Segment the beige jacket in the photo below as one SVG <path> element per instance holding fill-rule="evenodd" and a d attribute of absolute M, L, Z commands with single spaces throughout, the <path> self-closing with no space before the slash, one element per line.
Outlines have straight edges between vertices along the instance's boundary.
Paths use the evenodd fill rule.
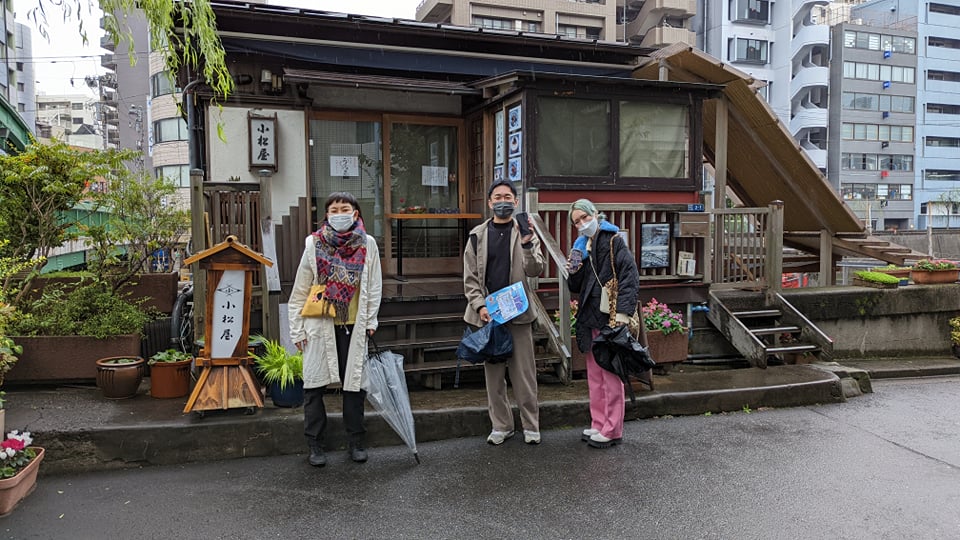
<path fill-rule="evenodd" d="M 317 282 L 317 271 L 315 237 L 311 235 L 306 238 L 304 249 L 288 304 L 291 340 L 295 343 L 307 339 L 303 353 L 303 372 L 304 388 L 317 388 L 341 381 L 344 391 L 359 391 L 363 368 L 367 355 L 367 330 L 376 330 L 378 326 L 378 315 L 382 294 L 382 277 L 378 247 L 374 238 L 367 234 L 366 247 L 367 253 L 359 290 L 359 303 L 354 329 L 351 335 L 344 381 L 340 380 L 333 318 L 305 318 L 300 315 L 311 286 Z"/>
<path fill-rule="evenodd" d="M 465 322 L 474 326 L 483 326 L 484 323 L 480 320 L 479 309 L 485 306 L 485 299 L 488 294 L 496 291 L 487 291 L 485 285 L 487 253 L 487 237 L 488 219 L 473 229 L 470 234 L 477 235 L 476 252 L 472 243 L 468 240 L 464 254 L 464 288 L 467 304 L 463 318 Z M 545 268 L 545 260 L 540 247 L 540 241 L 535 233 L 533 236 L 531 249 L 522 249 L 519 232 L 514 226 L 511 233 L 511 268 L 510 283 L 522 282 L 529 300 L 534 293 L 526 278 L 539 276 Z M 516 324 L 529 324 L 535 320 L 536 315 L 531 302 L 531 306 L 526 312 L 509 322 Z"/>

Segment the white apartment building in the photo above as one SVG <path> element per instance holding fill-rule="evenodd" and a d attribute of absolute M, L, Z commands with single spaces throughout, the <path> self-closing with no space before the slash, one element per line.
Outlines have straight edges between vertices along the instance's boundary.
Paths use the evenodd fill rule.
<path fill-rule="evenodd" d="M 777 2 L 762 0 L 697 0 L 697 14 L 693 22 L 697 37 L 697 47 L 767 84 L 760 92 L 811 159 L 822 171 L 826 171 L 827 161 L 828 91 L 829 79 L 829 27 L 819 22 L 823 8 L 829 4 L 830 0 L 794 0 Z"/>
<path fill-rule="evenodd" d="M 36 135 L 40 140 L 56 138 L 74 146 L 95 149 L 104 149 L 106 145 L 105 137 L 98 125 L 98 115 L 100 104 L 97 98 L 81 94 L 73 95 L 51 95 L 41 94 L 36 97 L 37 108 L 36 115 Z"/>

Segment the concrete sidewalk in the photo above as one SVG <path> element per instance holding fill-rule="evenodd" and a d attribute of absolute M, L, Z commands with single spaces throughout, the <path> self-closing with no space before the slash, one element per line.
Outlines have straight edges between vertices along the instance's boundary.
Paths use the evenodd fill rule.
<path fill-rule="evenodd" d="M 108 400 L 93 386 L 65 386 L 54 388 L 7 388 L 6 430 L 28 430 L 34 434 L 36 443 L 47 450 L 42 473 L 51 474 L 257 456 L 303 453 L 302 410 L 278 408 L 270 405 L 250 416 L 239 409 L 209 412 L 203 417 L 181 414 L 187 398 L 167 400 L 150 398 L 146 382 L 137 396 L 126 400 Z M 789 407 L 844 401 L 858 385 L 849 378 L 850 372 L 904 373 L 910 376 L 960 374 L 960 361 L 946 357 L 889 361 L 848 361 L 829 369 L 812 365 L 778 366 L 763 370 L 751 368 L 704 371 L 688 367 L 654 378 L 656 391 L 638 391 L 636 405 L 627 404 L 627 419 L 720 412 L 767 407 Z M 411 391 L 418 442 L 476 436 L 479 445 L 490 430 L 483 384 L 475 383 L 463 389 Z M 541 428 L 546 439 L 552 429 L 589 425 L 587 381 L 580 380 L 571 385 L 540 384 Z M 368 406 L 367 442 L 374 460 L 378 446 L 403 444 L 393 432 Z M 330 420 L 327 447 L 330 451 L 345 447 L 339 395 L 326 396 Z"/>

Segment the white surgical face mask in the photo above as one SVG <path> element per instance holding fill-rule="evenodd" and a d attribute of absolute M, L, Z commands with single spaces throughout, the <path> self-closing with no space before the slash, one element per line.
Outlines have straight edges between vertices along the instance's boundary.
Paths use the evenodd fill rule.
<path fill-rule="evenodd" d="M 344 214 L 333 214 L 328 216 L 327 220 L 334 229 L 339 232 L 345 232 L 351 228 L 355 221 L 353 213 L 348 213 Z"/>
<path fill-rule="evenodd" d="M 598 227 L 598 223 L 595 218 L 588 221 L 582 221 L 578 229 L 579 235 L 587 237 L 592 237 L 596 234 Z"/>

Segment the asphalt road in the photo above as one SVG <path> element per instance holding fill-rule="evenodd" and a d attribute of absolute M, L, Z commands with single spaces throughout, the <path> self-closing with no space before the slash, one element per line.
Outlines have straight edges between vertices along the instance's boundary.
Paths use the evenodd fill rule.
<path fill-rule="evenodd" d="M 9 516 L 0 520 L 0 538 L 85 539 L 120 538 L 723 538 L 739 539 L 814 538 L 960 538 L 960 377 L 874 382 L 875 393 L 844 404 L 706 416 L 653 419 L 627 423 L 624 444 L 609 450 L 588 449 L 575 429 L 545 432 L 542 446 L 525 446 L 518 436 L 499 447 L 490 447 L 477 437 L 420 445 L 421 465 L 417 466 L 405 447 L 373 448 L 368 464 L 349 463 L 344 452 L 331 453 L 327 468 L 313 470 L 302 457 L 252 458 L 183 466 L 41 478 L 36 491 Z"/>

